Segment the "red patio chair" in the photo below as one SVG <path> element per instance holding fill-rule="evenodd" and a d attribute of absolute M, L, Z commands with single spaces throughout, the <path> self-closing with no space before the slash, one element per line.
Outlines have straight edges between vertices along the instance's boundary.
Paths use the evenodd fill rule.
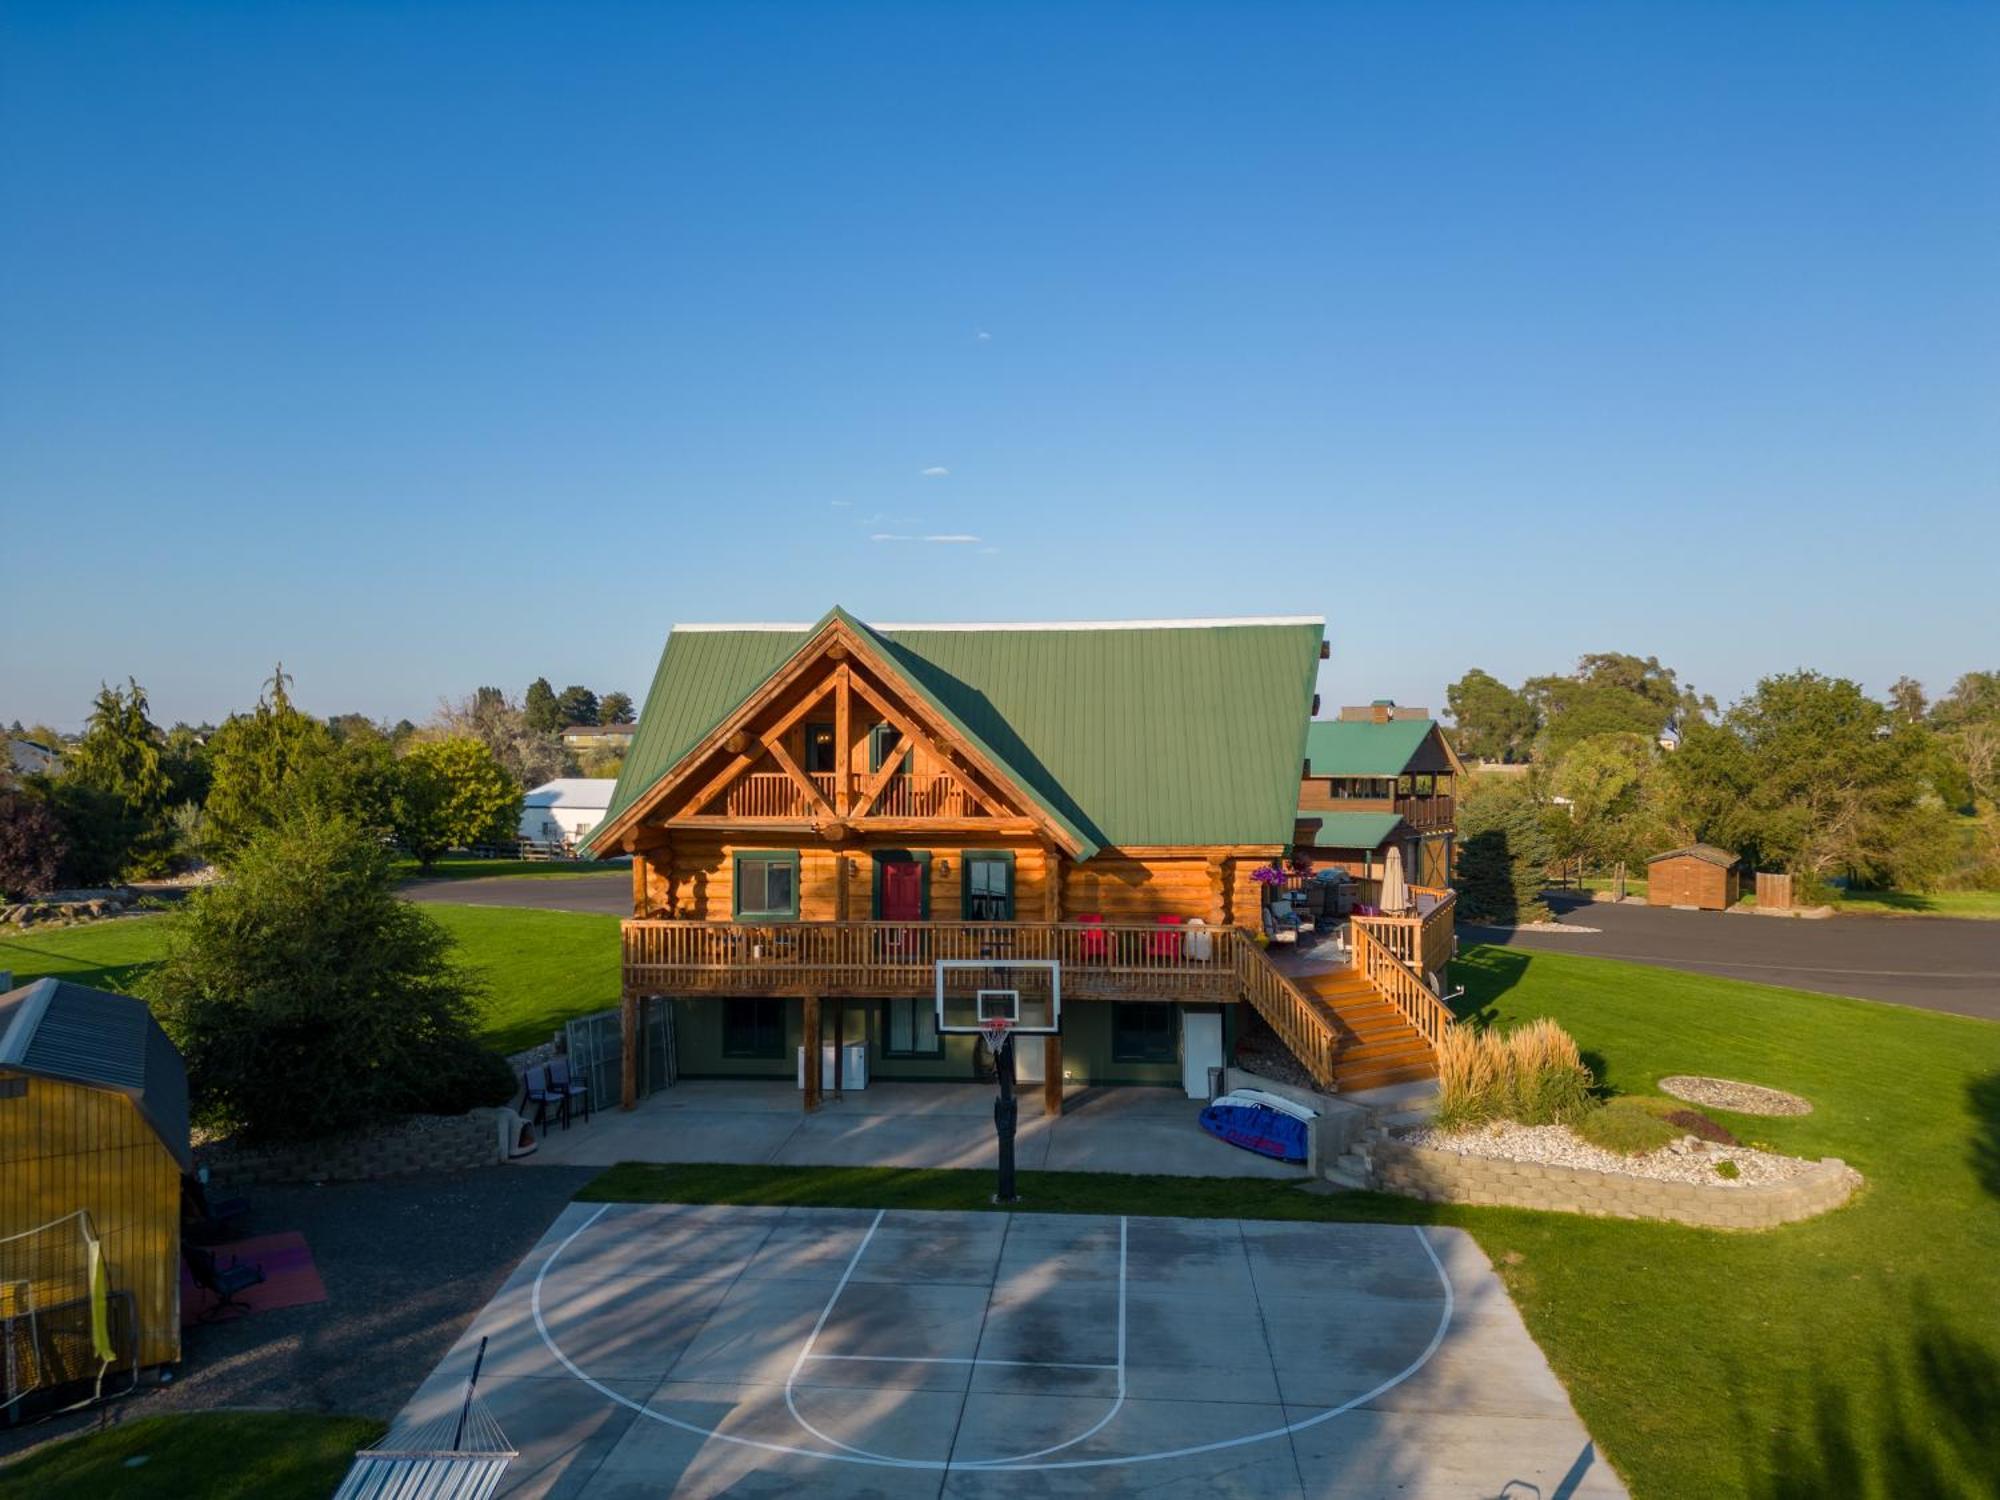
<path fill-rule="evenodd" d="M 1109 959 L 1110 943 L 1110 934 L 1101 930 L 1083 932 L 1080 936 L 1079 957 L 1086 961 L 1105 961 Z M 1103 923 L 1102 913 L 1084 913 L 1077 916 L 1078 922 L 1088 927 L 1101 928 Z"/>
<path fill-rule="evenodd" d="M 1146 953 L 1149 958 L 1162 958 L 1171 959 L 1179 956 L 1182 951 L 1182 935 L 1179 931 L 1163 930 L 1148 935 L 1146 939 Z M 1180 915 L 1157 915 L 1156 924 L 1164 929 L 1177 929 L 1185 923 L 1185 917 Z"/>

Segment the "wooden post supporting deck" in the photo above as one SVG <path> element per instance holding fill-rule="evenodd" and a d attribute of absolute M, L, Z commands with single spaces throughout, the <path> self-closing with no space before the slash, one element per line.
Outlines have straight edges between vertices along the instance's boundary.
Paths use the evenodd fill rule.
<path fill-rule="evenodd" d="M 803 1001 L 804 1080 L 803 1110 L 808 1113 L 817 1111 L 821 1105 L 821 1074 L 822 1062 L 820 998 L 809 993 Z"/>
<path fill-rule="evenodd" d="M 1044 1112 L 1050 1116 L 1057 1116 L 1063 1112 L 1063 1088 L 1062 1041 L 1060 1035 L 1051 1035 L 1044 1040 L 1045 1051 L 1044 1074 Z"/>
<path fill-rule="evenodd" d="M 621 1002 L 621 1110 L 630 1111 L 636 1107 L 638 1074 L 638 1014 L 640 1001 L 636 995 L 627 992 Z"/>

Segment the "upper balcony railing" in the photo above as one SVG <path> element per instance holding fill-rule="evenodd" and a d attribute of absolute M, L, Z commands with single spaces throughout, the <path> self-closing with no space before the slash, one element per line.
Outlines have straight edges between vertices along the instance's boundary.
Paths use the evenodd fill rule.
<path fill-rule="evenodd" d="M 956 779 L 947 775 L 921 777 L 904 772 L 890 777 L 869 809 L 856 809 L 859 814 L 902 819 L 976 816 L 979 805 Z M 796 782 L 785 772 L 751 772 L 732 783 L 718 800 L 721 815 L 748 820 L 802 820 L 817 812 Z M 823 799 L 838 812 L 845 812 L 846 797 L 840 796 L 836 772 L 808 773 L 808 778 Z M 851 775 L 855 791 L 865 778 Z"/>
<path fill-rule="evenodd" d="M 623 982 L 627 994 L 713 995 L 926 996 L 934 994 L 936 959 L 1051 959 L 1058 960 L 1064 997 L 1090 999 L 1144 998 L 1226 1001 L 1238 998 L 1237 950 L 1250 937 L 1231 927 L 1003 922 L 828 922 L 730 923 L 634 918 L 621 923 Z"/>

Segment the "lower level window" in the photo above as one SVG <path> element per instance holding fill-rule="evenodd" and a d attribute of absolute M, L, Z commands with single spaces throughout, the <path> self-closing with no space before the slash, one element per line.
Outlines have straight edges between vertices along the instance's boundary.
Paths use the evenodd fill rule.
<path fill-rule="evenodd" d="M 908 998 L 888 1000 L 884 1044 L 884 1055 L 934 1057 L 941 1054 L 934 1001 Z"/>
<path fill-rule="evenodd" d="M 769 1059 L 782 1057 L 784 1040 L 784 1001 L 772 998 L 726 1000 L 723 1035 L 723 1054 L 728 1057 Z"/>
<path fill-rule="evenodd" d="M 1178 1006 L 1166 1003 L 1113 1003 L 1113 1059 L 1118 1062 L 1171 1063 L 1177 1059 Z"/>

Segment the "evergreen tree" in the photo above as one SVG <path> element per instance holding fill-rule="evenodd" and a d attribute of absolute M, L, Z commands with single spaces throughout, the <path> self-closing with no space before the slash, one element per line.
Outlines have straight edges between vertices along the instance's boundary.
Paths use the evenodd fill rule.
<path fill-rule="evenodd" d="M 599 703 L 598 723 L 605 725 L 622 725 L 631 724 L 635 717 L 633 699 L 626 693 L 614 691 L 603 696 Z"/>
<path fill-rule="evenodd" d="M 506 1101 L 514 1082 L 506 1063 L 480 1046 L 473 1034 L 479 983 L 454 962 L 452 938 L 420 907 L 397 897 L 382 840 L 341 818 L 296 806 L 245 842 L 229 879 L 196 892 L 169 922 L 166 958 L 140 985 L 187 1061 L 193 1104 L 204 1121 L 271 1140 L 319 1136 L 407 1113 L 452 1113 Z"/>
<path fill-rule="evenodd" d="M 285 813 L 285 800 L 296 778 L 331 755 L 334 739 L 324 724 L 295 708 L 287 692 L 292 679 L 279 664 L 252 713 L 232 715 L 209 741 L 212 781 L 206 805 L 208 843 L 215 857 L 227 863 L 260 830 L 275 825 Z"/>
<path fill-rule="evenodd" d="M 163 757 L 164 737 L 150 719 L 146 693 L 129 677 L 127 691 L 101 686 L 82 737 L 65 755 L 59 779 L 61 791 L 49 799 L 71 843 L 72 878 L 91 883 L 122 875 L 145 876 L 165 873 L 172 845 L 168 806 L 173 783 Z"/>
<path fill-rule="evenodd" d="M 526 725 L 531 731 L 542 734 L 554 734 L 563 727 L 562 710 L 554 690 L 546 677 L 538 677 L 527 689 L 523 704 L 523 712 Z"/>
<path fill-rule="evenodd" d="M 561 725 L 581 725 L 594 724 L 599 721 L 599 708 L 597 696 L 589 688 L 579 685 L 572 685 L 565 688 L 558 697 L 558 707 Z"/>

